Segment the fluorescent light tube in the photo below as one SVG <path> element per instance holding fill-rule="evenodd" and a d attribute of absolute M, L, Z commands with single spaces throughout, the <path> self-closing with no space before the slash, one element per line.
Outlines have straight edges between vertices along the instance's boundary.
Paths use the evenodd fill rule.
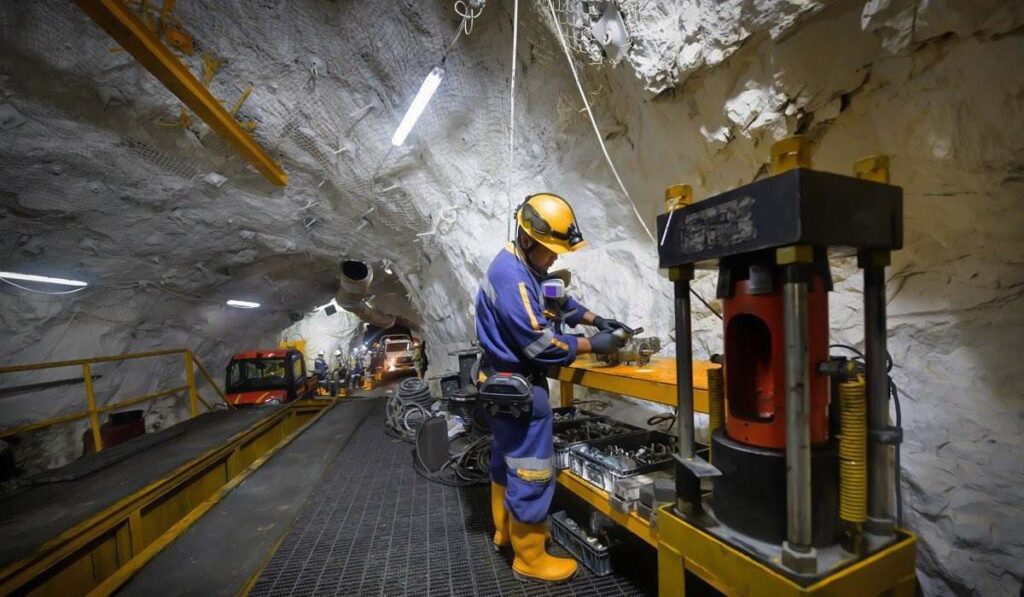
<path fill-rule="evenodd" d="M 421 85 L 416 95 L 391 140 L 393 146 L 401 146 L 440 84 L 444 74 L 444 69 L 440 66 L 434 66 Z"/>
<path fill-rule="evenodd" d="M 85 287 L 89 284 L 83 281 L 27 274 L 23 274 L 11 272 L 0 272 L 0 278 L 33 282 L 38 282 L 59 285 L 78 287 Z"/>
<path fill-rule="evenodd" d="M 226 304 L 229 306 L 239 308 L 251 309 L 260 307 L 260 303 L 246 301 L 236 300 L 227 300 Z"/>

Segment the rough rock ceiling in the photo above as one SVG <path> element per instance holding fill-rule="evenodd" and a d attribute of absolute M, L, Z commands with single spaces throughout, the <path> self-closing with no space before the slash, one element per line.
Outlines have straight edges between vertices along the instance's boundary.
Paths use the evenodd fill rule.
<path fill-rule="evenodd" d="M 333 295 L 333 268 L 341 256 L 392 261 L 410 302 L 396 293 L 392 307 L 422 324 L 434 364 L 470 336 L 476 283 L 506 234 L 510 1 L 491 0 L 471 35 L 460 40 L 448 57 L 446 80 L 404 148 L 391 149 L 388 140 L 410 96 L 456 31 L 457 21 L 449 2 L 184 1 L 176 11 L 199 48 L 222 62 L 210 88 L 230 105 L 250 82 L 255 86 L 239 117 L 258 122 L 254 134 L 291 175 L 287 189 L 272 188 L 201 124 L 179 127 L 180 103 L 67 2 L 0 2 L 0 266 L 87 278 L 94 286 L 68 298 L 0 291 L 0 338 L 11 363 L 188 345 L 214 370 L 236 349 L 274 341 L 292 312 L 304 312 Z M 758 177 L 771 141 L 797 131 L 813 137 L 817 167 L 844 172 L 863 154 L 890 153 L 895 182 L 906 187 L 906 245 L 890 269 L 891 346 L 905 403 L 904 491 L 908 525 L 923 534 L 919 556 L 925 593 L 1014 594 L 1024 577 L 1024 546 L 1020 496 L 1024 386 L 1015 372 L 1022 345 L 1024 148 L 1023 11 L 1017 2 L 950 0 L 622 0 L 621 4 L 634 44 L 620 66 L 586 65 L 583 80 L 614 159 L 649 226 L 666 184 L 692 183 L 698 200 Z M 639 324 L 670 341 L 669 285 L 654 271 L 654 253 L 602 161 L 545 13 L 547 1 L 537 0 L 522 7 L 513 199 L 541 189 L 561 191 L 574 201 L 592 248 L 570 259 L 584 304 Z M 850 264 L 838 264 L 831 310 L 834 340 L 857 343 L 860 339 L 859 278 Z M 0 425 L 67 411 L 78 399 L 4 398 Z M 170 363 L 157 373 L 111 370 L 103 392 L 151 390 L 175 372 Z M 51 466 L 73 455 L 82 428 L 72 426 L 44 437 Z M 717 319 L 697 311 L 697 355 L 720 349 Z M 257 313 L 226 309 L 222 301 L 242 293 L 269 306 Z M 161 406 L 158 424 L 171 423 L 181 413 Z M 711 276 L 697 282 L 702 295 L 714 296 Z M 296 327 L 311 331 L 315 318 Z"/>

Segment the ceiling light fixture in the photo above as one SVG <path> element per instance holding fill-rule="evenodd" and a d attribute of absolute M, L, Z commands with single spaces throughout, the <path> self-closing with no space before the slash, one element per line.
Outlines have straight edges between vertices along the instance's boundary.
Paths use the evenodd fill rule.
<path fill-rule="evenodd" d="M 225 302 L 229 306 L 237 308 L 250 309 L 256 308 L 260 307 L 260 303 L 247 301 L 237 300 L 232 299 Z"/>
<path fill-rule="evenodd" d="M 16 280 L 51 284 L 75 287 L 85 287 L 89 285 L 83 281 L 36 275 L 15 273 L 13 272 L 0 272 L 0 278 L 12 280 Z"/>
<path fill-rule="evenodd" d="M 440 65 L 433 67 L 421 85 L 416 95 L 391 140 L 392 146 L 401 146 L 410 132 L 439 86 L 444 74 L 444 68 Z"/>

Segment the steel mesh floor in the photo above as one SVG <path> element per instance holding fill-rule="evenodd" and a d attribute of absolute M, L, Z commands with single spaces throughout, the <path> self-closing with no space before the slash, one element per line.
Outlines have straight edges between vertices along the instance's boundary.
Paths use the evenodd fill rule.
<path fill-rule="evenodd" d="M 646 591 L 635 581 L 616 574 L 598 578 L 582 567 L 574 580 L 556 585 L 517 582 L 511 574 L 511 552 L 495 553 L 489 545 L 493 531 L 489 508 L 489 488 L 454 489 L 426 481 L 412 470 L 410 445 L 387 437 L 383 432 L 383 402 L 360 427 L 328 471 L 320 487 L 313 492 L 305 508 L 252 589 L 251 595 L 563 595 L 567 596 L 646 595 Z"/>

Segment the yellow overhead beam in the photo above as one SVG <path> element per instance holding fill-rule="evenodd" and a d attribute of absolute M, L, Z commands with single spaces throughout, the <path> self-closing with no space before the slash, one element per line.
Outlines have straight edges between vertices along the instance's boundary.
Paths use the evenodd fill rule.
<path fill-rule="evenodd" d="M 105 30 L 127 51 L 205 122 L 247 158 L 258 171 L 274 184 L 282 186 L 287 184 L 288 177 L 284 172 L 209 91 L 159 39 L 157 35 L 121 0 L 76 0 L 76 4 L 91 18 Z"/>

